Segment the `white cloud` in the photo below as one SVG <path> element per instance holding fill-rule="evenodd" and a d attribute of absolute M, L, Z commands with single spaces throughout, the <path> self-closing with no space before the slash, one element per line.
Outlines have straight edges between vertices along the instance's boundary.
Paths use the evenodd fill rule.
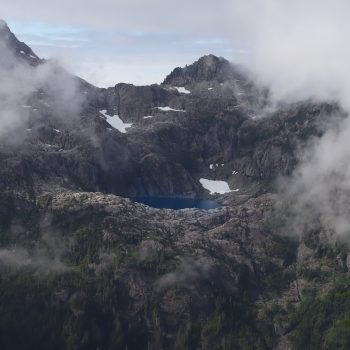
<path fill-rule="evenodd" d="M 286 98 L 301 99 L 310 97 L 329 98 L 338 97 L 350 107 L 350 102 L 348 98 L 350 90 L 350 72 L 347 65 L 350 60 L 350 49 L 348 43 L 348 35 L 350 31 L 350 23 L 347 18 L 350 10 L 350 3 L 345 0 L 332 1 L 328 0 L 297 0 L 293 1 L 281 0 L 264 0 L 262 1 L 248 1 L 249 5 L 256 4 L 253 6 L 243 5 L 243 1 L 232 1 L 233 11 L 239 8 L 240 18 L 236 18 L 234 30 L 240 27 L 245 29 L 245 37 L 250 48 L 250 64 L 260 79 L 272 86 L 273 91 L 276 98 Z"/>
<path fill-rule="evenodd" d="M 348 44 L 350 25 L 348 18 L 350 3 L 344 0 L 331 1 L 327 0 L 296 0 L 292 1 L 282 0 L 265 0 L 260 2 L 259 11 L 253 15 L 254 21 L 248 29 L 251 42 L 251 66 L 259 78 L 270 86 L 276 99 L 301 100 L 311 98 L 318 100 L 338 100 L 346 111 L 350 113 L 350 48 Z M 350 227 L 349 213 L 350 179 L 350 121 L 349 116 L 340 122 L 336 115 L 331 115 L 329 129 L 324 136 L 317 140 L 303 152 L 304 159 L 291 178 L 282 182 L 283 194 L 287 194 L 291 200 L 294 213 L 292 220 L 297 232 L 303 233 L 307 227 L 320 223 L 341 235 L 349 235 Z"/>

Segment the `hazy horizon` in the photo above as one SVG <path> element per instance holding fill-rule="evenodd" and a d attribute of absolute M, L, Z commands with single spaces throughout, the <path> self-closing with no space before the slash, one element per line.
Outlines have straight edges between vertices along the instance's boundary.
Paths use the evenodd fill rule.
<path fill-rule="evenodd" d="M 151 56 L 145 61 L 136 60 L 132 61 L 128 59 L 122 60 L 126 57 L 124 55 L 116 56 L 117 61 L 113 64 L 113 62 L 108 62 L 108 54 L 105 61 L 101 56 L 101 62 L 94 61 L 94 54 L 86 54 L 86 61 L 81 65 L 79 53 L 77 53 L 78 47 L 66 47 L 58 45 L 37 42 L 30 38 L 30 34 L 26 34 L 23 30 L 18 32 L 15 30 L 20 26 L 17 22 L 5 21 L 10 29 L 17 38 L 31 47 L 34 52 L 42 59 L 48 59 L 52 58 L 57 59 L 72 73 L 99 87 L 108 87 L 113 86 L 119 83 L 130 83 L 138 86 L 155 84 L 159 84 L 177 67 L 184 67 L 193 63 L 202 57 L 208 55 L 213 55 L 219 57 L 223 57 L 231 61 L 230 56 L 217 52 L 209 50 L 188 55 L 179 55 L 170 59 L 164 57 L 162 62 L 155 64 Z M 109 76 L 106 75 L 106 69 L 112 69 Z M 234 63 L 242 63 L 243 59 L 237 59 Z M 43 40 L 50 40 L 49 36 Z M 38 23 L 33 25 L 42 26 Z M 243 56 L 245 52 L 239 53 Z M 132 70 L 136 68 L 136 72 Z M 68 56 L 63 55 L 68 54 Z"/>
<path fill-rule="evenodd" d="M 78 0 L 71 2 L 65 0 L 60 3 L 28 0 L 14 3 L 6 1 L 2 6 L 2 16 L 18 39 L 29 45 L 41 58 L 57 58 L 71 71 L 99 87 L 112 86 L 119 82 L 132 83 L 138 85 L 144 85 L 161 82 L 175 67 L 191 64 L 203 55 L 211 54 L 224 57 L 231 61 L 240 63 L 246 61 L 247 54 L 245 40 L 241 40 L 241 33 L 233 38 L 230 26 L 231 17 L 230 10 L 231 2 L 224 0 L 221 7 L 206 1 L 193 1 L 189 4 L 182 0 L 175 4 L 169 1 L 153 0 L 147 3 L 137 0 L 129 2 L 104 0 L 99 2 Z"/>

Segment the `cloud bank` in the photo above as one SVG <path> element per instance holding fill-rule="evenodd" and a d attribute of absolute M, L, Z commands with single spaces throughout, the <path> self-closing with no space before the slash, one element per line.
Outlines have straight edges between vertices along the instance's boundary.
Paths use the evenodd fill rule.
<path fill-rule="evenodd" d="M 229 15 L 227 10 L 231 0 L 222 0 L 215 2 L 208 0 L 193 0 L 189 2 L 184 0 L 175 1 L 167 0 L 134 0 L 128 1 L 102 0 L 98 1 L 88 0 L 76 0 L 72 1 L 66 0 L 48 2 L 43 0 L 17 0 L 16 2 L 5 0 L 2 4 L 1 13 L 5 18 L 13 20 L 51 22 L 51 23 L 81 26 L 91 28 L 104 28 L 111 29 L 116 28 L 138 32 L 147 31 L 166 32 L 170 33 L 175 31 L 190 34 L 197 33 L 202 34 L 207 33 L 216 35 L 227 30 L 224 26 L 229 22 L 225 20 Z"/>
<path fill-rule="evenodd" d="M 264 0 L 259 8 L 260 12 L 252 25 L 252 51 L 250 64 L 260 78 L 270 85 L 276 98 L 284 98 L 303 99 L 311 97 L 322 99 L 340 99 L 344 106 L 350 110 L 350 70 L 348 69 L 350 60 L 350 48 L 348 44 L 348 35 L 350 31 L 350 23 L 347 18 L 350 10 L 350 3 L 344 0 L 331 1 L 327 0 L 310 0 L 306 1 L 298 0 L 292 2 L 284 0 Z"/>
<path fill-rule="evenodd" d="M 350 29 L 348 18 L 350 3 L 343 0 L 332 1 L 326 0 L 291 1 L 279 0 L 263 0 L 259 6 L 259 13 L 256 13 L 250 30 L 251 44 L 251 66 L 259 80 L 270 86 L 275 101 L 283 100 L 296 101 L 311 99 L 315 101 L 338 101 L 346 113 L 350 113 L 350 47 L 347 42 Z M 293 225 L 295 232 L 300 234 L 311 228 L 326 227 L 342 237 L 349 236 L 350 230 L 349 202 L 350 194 L 350 118 L 337 118 L 331 115 L 328 130 L 321 138 L 314 140 L 304 152 L 303 159 L 291 178 L 282 180 L 281 193 L 292 203 Z"/>

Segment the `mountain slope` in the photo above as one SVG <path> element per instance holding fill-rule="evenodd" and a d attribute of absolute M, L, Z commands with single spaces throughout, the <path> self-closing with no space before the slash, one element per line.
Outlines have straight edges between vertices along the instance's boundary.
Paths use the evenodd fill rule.
<path fill-rule="evenodd" d="M 24 43 L 19 41 L 16 37 L 11 31 L 5 21 L 0 20 L 0 39 L 1 43 L 11 48 L 18 58 L 28 63 L 33 66 L 39 64 L 41 61 L 37 55 L 33 52 L 31 48 Z"/>
<path fill-rule="evenodd" d="M 338 296 L 348 288 L 349 253 L 346 246 L 337 241 L 325 218 L 293 236 L 288 219 L 293 216 L 293 199 L 280 197 L 275 184 L 280 175 L 288 176 L 295 169 L 307 144 L 325 132 L 324 126 L 337 115 L 340 121 L 345 115 L 335 103 L 318 103 L 310 101 L 282 105 L 270 111 L 268 89 L 257 86 L 246 73 L 222 58 L 207 56 L 185 68 L 176 68 L 161 85 L 138 87 L 128 84 L 119 84 L 107 89 L 100 89 L 68 73 L 59 66 L 40 59 L 3 24 L 0 31 L 0 39 L 12 58 L 11 95 L 16 97 L 7 105 L 1 98 L 0 180 L 0 348 L 5 349 L 290 349 L 346 348 L 347 333 L 336 327 L 336 320 L 347 318 L 350 308 L 349 300 Z M 154 209 L 121 197 L 149 196 L 214 198 L 223 206 L 211 211 Z M 230 188 L 240 190 L 213 196 L 200 185 L 202 178 L 228 182 Z M 24 91 L 20 89 L 17 70 L 33 78 Z M 334 347 L 340 339 L 345 345 Z"/>

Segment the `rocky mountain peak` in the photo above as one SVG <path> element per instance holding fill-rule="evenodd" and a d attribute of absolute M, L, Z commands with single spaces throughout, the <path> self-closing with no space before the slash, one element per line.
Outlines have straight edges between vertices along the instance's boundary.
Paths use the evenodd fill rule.
<path fill-rule="evenodd" d="M 7 27 L 7 23 L 2 19 L 0 19 L 0 31 L 3 27 Z"/>
<path fill-rule="evenodd" d="M 18 58 L 25 61 L 30 64 L 34 66 L 38 64 L 42 61 L 33 51 L 30 47 L 23 42 L 19 41 L 15 35 L 13 34 L 5 21 L 0 19 L 0 43 L 7 46 Z"/>
<path fill-rule="evenodd" d="M 0 19 L 0 39 L 3 40 L 9 40 L 11 37 L 11 33 L 14 37 L 14 35 L 9 28 L 7 24 L 4 20 Z"/>
<path fill-rule="evenodd" d="M 223 57 L 218 57 L 214 55 L 210 54 L 202 57 L 194 63 L 183 68 L 178 67 L 173 70 L 166 78 L 163 83 L 167 85 L 184 86 L 189 85 L 195 83 L 204 82 L 215 81 L 220 83 L 231 79 L 235 70 L 233 65 Z"/>
<path fill-rule="evenodd" d="M 224 63 L 225 63 L 229 62 L 224 58 L 222 57 L 218 57 L 212 54 L 207 55 L 200 57 L 196 63 L 205 65 L 209 67 L 217 67 Z"/>

